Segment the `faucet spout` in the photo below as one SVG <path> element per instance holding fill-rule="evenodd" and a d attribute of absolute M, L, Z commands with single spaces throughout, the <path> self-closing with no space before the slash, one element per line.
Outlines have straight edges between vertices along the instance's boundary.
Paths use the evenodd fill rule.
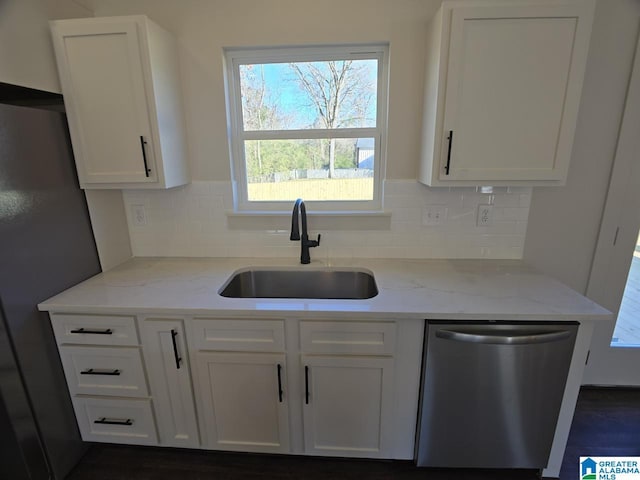
<path fill-rule="evenodd" d="M 306 207 L 303 200 L 299 198 L 295 202 L 292 214 L 292 225 L 290 237 L 291 241 L 301 241 L 301 255 L 300 260 L 302 264 L 310 264 L 310 256 L 309 249 L 320 245 L 320 241 L 321 235 L 319 234 L 316 240 L 309 240 L 307 226 L 307 222 Z M 299 224 L 300 222 L 299 217 L 301 217 L 301 228 L 302 232 L 300 232 Z"/>

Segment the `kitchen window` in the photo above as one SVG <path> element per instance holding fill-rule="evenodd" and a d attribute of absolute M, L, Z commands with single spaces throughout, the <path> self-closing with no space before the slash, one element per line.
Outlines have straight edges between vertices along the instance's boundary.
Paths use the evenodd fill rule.
<path fill-rule="evenodd" d="M 295 199 L 302 197 L 310 210 L 339 212 L 348 211 L 378 211 L 382 209 L 382 183 L 385 161 L 388 46 L 376 44 L 353 46 L 246 49 L 227 49 L 225 53 L 228 111 L 235 205 L 237 211 L 288 211 Z"/>

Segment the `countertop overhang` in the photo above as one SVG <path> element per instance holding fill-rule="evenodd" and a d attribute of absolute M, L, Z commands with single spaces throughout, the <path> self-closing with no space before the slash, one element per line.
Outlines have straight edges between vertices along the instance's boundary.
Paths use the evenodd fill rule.
<path fill-rule="evenodd" d="M 140 258 L 132 259 L 108 271 L 95 276 L 39 304 L 39 310 L 66 313 L 141 314 L 174 315 L 222 315 L 230 317 L 293 317 L 302 315 L 306 318 L 331 318 L 348 314 L 350 319 L 359 318 L 376 319 L 405 318 L 460 320 L 610 320 L 611 313 L 553 278 L 539 273 L 520 261 L 508 260 L 432 260 L 410 259 L 343 259 L 314 261 L 309 265 L 301 265 L 291 259 L 269 258 Z M 217 293 L 220 288 L 235 271 L 247 267 L 280 267 L 305 269 L 324 268 L 362 268 L 374 272 L 379 294 L 368 300 L 270 299 L 224 298 Z"/>

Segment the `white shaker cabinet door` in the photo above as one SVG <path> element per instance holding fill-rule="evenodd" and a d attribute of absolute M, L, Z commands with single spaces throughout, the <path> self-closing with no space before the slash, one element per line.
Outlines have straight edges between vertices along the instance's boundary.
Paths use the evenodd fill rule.
<path fill-rule="evenodd" d="M 170 188 L 190 182 L 177 46 L 173 35 L 142 15 L 131 16 L 82 18 L 50 21 L 50 26 L 81 189 L 114 189 L 132 188 L 149 189 Z"/>
<path fill-rule="evenodd" d="M 157 423 L 161 445 L 180 447 L 199 447 L 198 431 L 183 323 L 180 319 L 146 319 L 141 322 L 141 333 L 143 345 L 143 352 L 148 373 L 153 404 L 156 411 Z"/>
<path fill-rule="evenodd" d="M 464 4 L 445 2 L 430 24 L 431 52 L 427 64 L 423 151 L 420 180 L 429 185 L 559 185 L 565 182 L 574 138 L 593 15 L 586 2 L 566 2 L 561 5 L 543 5 L 525 1 L 501 5 L 482 2 Z"/>
<path fill-rule="evenodd" d="M 391 458 L 391 451 L 393 403 L 393 359 L 376 357 L 351 357 L 303 356 L 302 361 L 305 391 L 303 397 L 304 449 L 305 453 L 330 456 Z"/>
<path fill-rule="evenodd" d="M 197 362 L 201 400 L 204 409 L 202 413 L 208 440 L 206 447 L 213 449 L 258 452 L 289 453 L 289 434 L 287 401 L 289 393 L 287 387 L 285 371 L 285 354 L 277 354 L 197 352 Z"/>
<path fill-rule="evenodd" d="M 146 94 L 143 54 L 138 23 L 135 19 L 120 18 L 99 23 L 64 23 L 54 24 L 53 29 L 59 68 L 72 136 L 74 151 L 79 167 L 79 174 L 83 183 L 141 182 L 156 182 L 156 173 L 153 144 L 151 140 L 150 115 Z"/>

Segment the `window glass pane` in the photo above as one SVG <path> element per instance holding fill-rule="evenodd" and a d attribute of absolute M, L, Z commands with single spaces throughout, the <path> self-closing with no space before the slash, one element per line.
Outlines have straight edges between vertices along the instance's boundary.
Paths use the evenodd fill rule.
<path fill-rule="evenodd" d="M 272 140 L 251 140 L 244 143 L 247 166 L 248 201 L 293 201 L 299 197 L 311 201 L 367 201 L 373 199 L 374 183 L 375 143 L 373 138 L 350 138 L 344 139 Z"/>
<path fill-rule="evenodd" d="M 324 129 L 345 128 L 367 128 L 376 126 L 377 75 L 378 59 L 258 64 L 239 65 L 242 103 L 243 127 L 244 131 L 259 130 Z"/>

